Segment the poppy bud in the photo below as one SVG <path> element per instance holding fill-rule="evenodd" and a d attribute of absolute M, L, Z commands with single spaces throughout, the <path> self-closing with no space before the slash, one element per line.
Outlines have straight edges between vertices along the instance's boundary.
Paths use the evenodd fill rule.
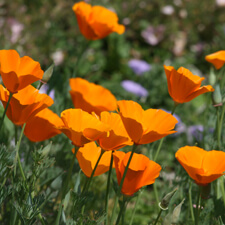
<path fill-rule="evenodd" d="M 212 86 L 214 86 L 216 82 L 216 76 L 213 69 L 211 68 L 209 75 L 209 84 Z"/>
<path fill-rule="evenodd" d="M 182 205 L 185 199 L 183 199 L 181 203 L 177 206 L 174 208 L 172 216 L 172 224 L 177 224 L 179 219 L 180 214 Z"/>
<path fill-rule="evenodd" d="M 216 84 L 215 86 L 215 90 L 216 91 L 212 92 L 212 99 L 214 107 L 221 106 L 222 104 L 222 97 L 220 88 L 219 84 Z"/>
<path fill-rule="evenodd" d="M 41 80 L 42 83 L 46 84 L 49 80 L 51 77 L 53 72 L 54 64 L 53 64 L 45 71 Z"/>
<path fill-rule="evenodd" d="M 159 207 L 163 210 L 167 210 L 168 208 L 169 203 L 174 194 L 176 193 L 177 189 L 176 187 L 173 191 L 165 195 L 162 200 L 159 204 Z"/>

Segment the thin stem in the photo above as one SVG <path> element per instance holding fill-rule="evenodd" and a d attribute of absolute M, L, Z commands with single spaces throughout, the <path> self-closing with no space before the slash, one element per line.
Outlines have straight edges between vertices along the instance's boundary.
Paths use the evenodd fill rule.
<path fill-rule="evenodd" d="M 121 207 L 120 206 L 120 211 L 117 218 L 116 223 L 116 225 L 118 225 L 121 217 L 124 211 L 124 208 L 126 207 L 124 207 L 126 203 L 126 198 L 125 200 L 123 196 L 123 201 Z"/>
<path fill-rule="evenodd" d="M 221 128 L 219 127 L 222 127 L 222 124 L 220 124 L 220 120 L 219 107 L 217 107 L 217 141 L 218 149 L 222 148 L 221 147 L 221 143 L 220 145 L 221 141 Z"/>
<path fill-rule="evenodd" d="M 137 208 L 138 202 L 139 204 L 140 197 L 142 193 L 142 190 L 139 191 L 139 192 L 136 200 L 134 209 L 131 217 L 129 225 L 132 225 L 134 216 Z"/>
<path fill-rule="evenodd" d="M 188 190 L 189 196 L 189 204 L 191 215 L 192 222 L 193 221 L 195 221 L 193 209 L 192 196 L 192 191 L 191 193 L 192 187 L 192 182 L 193 181 L 189 180 L 189 192 Z"/>
<path fill-rule="evenodd" d="M 225 196 L 224 183 L 224 177 L 223 176 L 219 178 L 221 191 L 222 193 L 224 205 L 225 205 Z"/>
<path fill-rule="evenodd" d="M 57 216 L 56 220 L 55 225 L 59 225 L 60 221 L 61 214 L 63 207 L 63 201 L 65 200 L 62 200 L 60 204 L 59 210 Z"/>
<path fill-rule="evenodd" d="M 8 100 L 8 101 L 4 110 L 3 115 L 0 122 L 0 132 L 4 121 L 4 120 L 8 107 L 11 99 L 13 95 L 13 93 L 10 93 Z"/>
<path fill-rule="evenodd" d="M 107 185 L 106 191 L 105 202 L 105 208 L 106 216 L 105 225 L 109 224 L 108 223 L 108 207 L 109 195 L 110 183 L 112 170 L 113 162 L 113 150 L 111 153 L 111 158 L 109 170 L 108 174 Z"/>
<path fill-rule="evenodd" d="M 201 189 L 199 186 L 199 190 L 197 200 L 196 206 L 195 217 L 195 225 L 198 225 L 199 218 L 200 208 L 201 210 L 200 201 Z"/>
<path fill-rule="evenodd" d="M 158 192 L 156 182 L 156 180 L 153 185 L 153 187 L 155 198 L 158 206 L 159 202 Z M 158 210 L 158 207 L 157 208 Z"/>
<path fill-rule="evenodd" d="M 174 105 L 173 108 L 171 112 L 171 115 L 173 115 L 177 106 L 180 104 L 175 102 L 174 101 Z"/>
<path fill-rule="evenodd" d="M 163 210 L 161 208 L 156 219 L 154 225 L 156 225 L 160 217 Z"/>
<path fill-rule="evenodd" d="M 219 118 L 216 119 L 218 119 L 218 128 L 217 129 L 218 135 L 219 141 L 218 139 L 219 143 L 220 143 L 222 128 L 223 122 L 225 110 L 225 104 L 223 104 L 222 109 L 220 120 Z M 218 113 L 219 109 L 218 108 L 220 107 L 217 107 L 217 113 Z M 218 145 L 218 147 L 220 151 L 220 147 Z M 217 118 L 218 116 L 218 114 L 217 114 Z"/>

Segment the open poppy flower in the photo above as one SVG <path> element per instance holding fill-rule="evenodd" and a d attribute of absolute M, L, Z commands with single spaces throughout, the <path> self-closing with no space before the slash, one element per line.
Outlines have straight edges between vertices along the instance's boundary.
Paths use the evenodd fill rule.
<path fill-rule="evenodd" d="M 207 185 L 221 176 L 224 175 L 225 169 L 225 152 L 213 150 L 211 151 L 207 151 L 201 148 L 194 146 L 186 146 L 181 148 L 176 152 L 175 156 L 179 162 L 184 168 L 191 178 L 199 185 Z"/>
<path fill-rule="evenodd" d="M 130 138 L 124 126 L 120 116 L 116 113 L 102 112 L 100 118 L 101 121 L 105 124 L 109 125 L 111 128 L 107 137 L 103 137 L 98 140 L 98 143 L 102 149 L 107 150 L 117 150 L 124 147 L 125 146 L 129 145 L 133 145 L 133 143 Z"/>
<path fill-rule="evenodd" d="M 100 121 L 94 116 L 80 109 L 66 109 L 68 110 L 64 110 L 61 114 L 61 118 L 63 122 L 63 126 L 60 126 L 56 128 L 60 130 L 72 141 L 72 143 L 76 146 L 82 147 L 83 145 L 88 143 L 92 141 L 95 141 L 104 136 L 107 136 L 110 129 L 110 127 Z"/>
<path fill-rule="evenodd" d="M 216 69 L 220 69 L 225 63 L 225 50 L 221 50 L 206 56 L 205 58 L 206 60 L 207 61 L 213 64 L 214 65 Z"/>
<path fill-rule="evenodd" d="M 209 92 L 213 92 L 214 90 L 212 86 L 210 85 L 200 87 L 201 85 L 202 80 L 206 79 L 205 78 L 194 75 L 187 69 L 183 67 L 180 67 L 177 71 L 171 66 L 164 66 L 164 69 L 167 77 L 168 91 L 174 102 L 179 103 L 189 102 L 190 101 L 196 97 L 204 93 Z"/>
<path fill-rule="evenodd" d="M 76 16 L 78 22 L 79 28 L 81 32 L 85 37 L 86 38 L 90 40 L 94 40 L 101 39 L 109 35 L 110 33 L 115 32 L 119 34 L 123 34 L 125 30 L 125 26 L 118 24 L 118 19 L 117 15 L 113 12 L 101 6 L 93 6 L 93 7 L 89 4 L 82 1 L 79 2 L 74 4 L 72 8 Z"/>
<path fill-rule="evenodd" d="M 72 90 L 70 92 L 73 103 L 75 108 L 79 108 L 85 111 L 90 113 L 95 112 L 98 116 L 103 111 L 112 111 L 116 110 L 117 106 L 117 101 L 113 94 L 107 89 L 99 85 L 97 85 L 93 83 L 91 83 L 84 79 L 80 78 L 71 78 L 70 81 L 70 85 Z"/>
<path fill-rule="evenodd" d="M 50 110 L 51 109 L 45 108 L 47 109 L 44 109 L 38 113 L 31 119 L 26 123 L 26 127 L 25 128 L 24 133 L 28 139 L 34 142 L 38 142 L 46 140 L 56 135 L 62 132 L 54 127 L 57 126 L 63 126 L 63 123 L 61 119 L 57 114 Z"/>
<path fill-rule="evenodd" d="M 44 94 L 40 94 L 38 90 L 31 85 L 29 85 L 13 95 L 10 101 L 9 106 L 6 113 L 7 117 L 15 124 L 18 125 L 22 125 L 27 122 L 34 117 L 37 113 L 53 104 L 53 101 L 48 95 Z M 10 93 L 1 85 L 0 86 L 0 100 L 1 100 L 4 107 L 6 107 L 9 97 Z"/>
<path fill-rule="evenodd" d="M 119 113 L 120 115 L 126 130 L 132 141 L 137 145 L 150 143 L 160 139 L 170 134 L 175 133 L 174 128 L 176 123 L 178 122 L 176 118 L 170 114 L 160 109 L 153 109 L 143 110 L 141 106 L 137 103 L 133 101 L 121 100 L 123 101 L 118 101 Z"/>
<path fill-rule="evenodd" d="M 122 193 L 126 195 L 132 195 L 136 192 L 142 187 L 146 185 L 149 185 L 154 183 L 156 178 L 159 176 L 161 170 L 161 166 L 147 157 L 141 154 L 138 154 L 134 153 L 129 166 L 128 169 L 122 188 Z M 118 183 L 119 185 L 121 181 L 127 164 L 130 156 L 131 152 L 126 153 L 119 151 L 117 151 L 113 153 L 113 157 L 117 176 Z"/>
<path fill-rule="evenodd" d="M 19 54 L 14 50 L 0 50 L 0 72 L 2 79 L 3 82 L 5 86 L 9 92 L 14 93 L 15 93 L 29 85 L 41 79 L 44 73 L 44 72 L 41 68 L 39 62 L 34 61 L 33 59 L 27 56 L 20 58 Z"/>
<path fill-rule="evenodd" d="M 91 175 L 100 156 L 101 152 L 101 148 L 96 146 L 95 142 L 91 142 L 86 144 L 85 143 L 84 147 L 79 148 L 79 149 L 76 156 L 78 160 L 80 167 L 84 173 L 87 177 L 91 177 Z M 104 152 L 101 158 L 95 171 L 94 176 L 97 176 L 102 174 L 108 171 L 110 166 L 111 156 L 111 152 L 107 151 L 105 152 Z"/>

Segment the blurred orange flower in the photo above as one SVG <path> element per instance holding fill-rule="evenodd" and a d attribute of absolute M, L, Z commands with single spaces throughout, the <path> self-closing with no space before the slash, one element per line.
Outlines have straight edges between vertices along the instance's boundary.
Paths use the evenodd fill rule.
<path fill-rule="evenodd" d="M 19 54 L 14 50 L 0 50 L 0 73 L 2 77 L 3 82 L 5 86 L 11 93 L 15 93 L 36 81 L 40 80 L 45 72 L 41 69 L 39 62 L 34 61 L 33 59 L 27 56 L 20 58 Z"/>
<path fill-rule="evenodd" d="M 216 69 L 220 69 L 222 66 L 223 68 L 223 66 L 225 62 L 225 50 L 221 50 L 206 56 L 205 58 L 206 60 L 207 61 L 213 64 L 214 65 Z"/>
<path fill-rule="evenodd" d="M 44 94 L 40 94 L 37 89 L 32 86 L 33 85 L 28 85 L 28 86 L 24 88 L 17 93 L 13 95 L 6 113 L 7 117 L 15 124 L 18 125 L 22 125 L 27 122 L 34 117 L 37 113 L 53 104 L 53 101 L 48 95 Z M 0 99 L 2 102 L 5 108 L 8 101 L 10 93 L 1 85 L 0 86 Z"/>
<path fill-rule="evenodd" d="M 221 176 L 224 175 L 225 169 L 225 152 L 213 150 L 211 151 L 207 151 L 201 148 L 194 146 L 186 146 L 181 148 L 176 152 L 175 156 L 179 162 L 184 168 L 191 178 L 199 185 L 207 185 Z"/>
<path fill-rule="evenodd" d="M 117 106 L 117 101 L 113 94 L 107 89 L 99 85 L 97 85 L 93 83 L 91 83 L 84 79 L 80 78 L 71 78 L 70 81 L 70 85 L 72 90 L 70 92 L 73 103 L 75 108 L 80 108 L 85 111 L 90 113 L 95 112 L 98 116 L 103 111 L 112 111 L 116 110 Z"/>
<path fill-rule="evenodd" d="M 109 125 L 111 129 L 109 132 L 109 136 L 107 137 L 103 137 L 98 140 L 98 142 L 101 148 L 105 150 L 117 150 L 124 147 L 125 146 L 129 145 L 133 145 L 133 143 L 130 138 L 124 126 L 120 116 L 116 113 L 102 112 L 101 115 L 100 119 L 104 124 L 108 124 Z"/>
<path fill-rule="evenodd" d="M 56 126 L 63 126 L 63 123 L 60 117 L 52 111 L 50 109 L 46 108 L 47 109 L 44 109 L 38 113 L 31 119 L 26 123 L 26 127 L 25 128 L 24 133 L 28 139 L 34 142 L 38 142 L 46 140 L 62 132 L 54 127 Z"/>
<path fill-rule="evenodd" d="M 174 102 L 179 103 L 189 102 L 190 101 L 196 97 L 204 93 L 209 92 L 213 92 L 214 90 L 212 86 L 210 85 L 200 87 L 201 85 L 202 80 L 206 79 L 205 78 L 194 75 L 187 69 L 183 67 L 180 67 L 177 71 L 171 66 L 164 66 L 164 69 L 167 77 L 168 91 Z"/>
<path fill-rule="evenodd" d="M 95 142 L 92 142 L 85 144 L 84 147 L 79 148 L 79 149 L 76 156 L 78 160 L 80 167 L 84 173 L 87 177 L 91 177 L 92 171 L 93 171 L 96 164 L 101 153 L 101 148 L 96 146 Z M 111 152 L 107 151 L 105 152 L 104 152 L 99 162 L 95 172 L 94 175 L 95 176 L 101 175 L 102 174 L 108 171 L 109 169 L 111 158 Z"/>
<path fill-rule="evenodd" d="M 81 32 L 85 37 L 86 38 L 90 40 L 94 40 L 101 39 L 109 35 L 110 33 L 115 32 L 119 34 L 123 34 L 125 30 L 125 26 L 118 24 L 118 19 L 117 15 L 113 12 L 101 6 L 93 6 L 93 7 L 89 4 L 82 1 L 79 2 L 74 4 L 72 8 L 76 16 L 78 22 L 79 28 Z"/>
<path fill-rule="evenodd" d="M 153 109 L 143 110 L 141 106 L 137 103 L 133 101 L 121 100 L 123 101 L 118 101 L 119 113 L 121 117 L 126 130 L 133 142 L 137 145 L 150 143 L 162 138 L 170 134 L 175 133 L 174 128 L 176 123 L 178 122 L 177 119 L 170 114 L 162 110 L 158 109 Z"/>
<path fill-rule="evenodd" d="M 122 188 L 122 193 L 126 195 L 132 195 L 136 192 L 142 187 L 146 185 L 149 185 L 154 183 L 156 178 L 159 176 L 161 170 L 161 166 L 147 157 L 141 154 L 138 154 L 134 153 L 127 172 Z M 124 172 L 130 156 L 131 152 L 126 153 L 119 151 L 117 151 L 113 153 L 113 157 L 117 176 L 118 184 L 120 184 Z"/>
<path fill-rule="evenodd" d="M 87 143 L 92 142 L 90 141 L 95 141 L 104 136 L 107 136 L 110 129 L 110 127 L 100 121 L 99 120 L 99 119 L 92 115 L 80 109 L 66 109 L 68 110 L 64 110 L 61 114 L 61 118 L 63 122 L 63 126 L 60 126 L 56 128 L 60 130 L 72 141 L 72 142 L 75 146 L 79 146 L 80 147 Z"/>

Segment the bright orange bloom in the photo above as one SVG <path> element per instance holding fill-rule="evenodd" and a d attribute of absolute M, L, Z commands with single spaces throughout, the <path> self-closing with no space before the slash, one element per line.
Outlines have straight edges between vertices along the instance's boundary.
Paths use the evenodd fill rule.
<path fill-rule="evenodd" d="M 137 102 L 132 101 L 121 100 L 123 101 L 118 101 L 119 113 L 121 117 L 124 124 L 126 130 L 133 142 L 137 145 L 150 143 L 162 138 L 170 134 L 175 133 L 174 128 L 176 123 L 178 122 L 177 119 L 170 114 L 162 110 L 158 109 L 153 109 L 143 110 L 141 106 Z"/>
<path fill-rule="evenodd" d="M 183 67 L 180 67 L 177 71 L 171 66 L 164 66 L 164 69 L 167 77 L 168 91 L 174 102 L 179 103 L 189 102 L 190 101 L 196 97 L 204 93 L 209 92 L 213 92 L 214 90 L 212 86 L 210 85 L 200 87 L 201 85 L 201 81 L 205 79 L 205 78 L 194 75 L 187 69 Z"/>
<path fill-rule="evenodd" d="M 29 85 L 41 79 L 44 73 L 44 72 L 41 68 L 39 62 L 34 61 L 33 59 L 27 56 L 20 58 L 19 54 L 14 50 L 0 50 L 0 72 L 3 82 L 5 86 L 11 93 L 15 93 Z"/>
<path fill-rule="evenodd" d="M 206 60 L 207 61 L 213 64 L 214 65 L 216 69 L 220 69 L 225 63 L 225 50 L 221 50 L 206 56 L 205 58 Z"/>
<path fill-rule="evenodd" d="M 46 140 L 62 132 L 55 128 L 55 126 L 63 126 L 63 123 L 60 117 L 52 111 L 50 109 L 46 108 L 47 109 L 44 109 L 38 113 L 31 119 L 26 123 L 26 127 L 25 128 L 24 133 L 28 139 L 34 142 L 38 142 Z"/>
<path fill-rule="evenodd" d="M 91 177 L 91 173 L 92 173 L 99 157 L 100 157 L 101 152 L 101 148 L 96 146 L 95 142 L 91 142 L 86 144 L 85 143 L 84 147 L 79 148 L 79 149 L 76 156 L 78 160 L 80 167 L 84 173 L 87 177 Z M 94 174 L 94 176 L 97 176 L 102 174 L 108 171 L 109 169 L 111 158 L 111 152 L 107 151 L 105 152 L 104 152 L 99 162 L 96 170 Z"/>
<path fill-rule="evenodd" d="M 84 79 L 80 78 L 73 78 L 71 79 L 70 80 L 70 85 L 72 90 L 70 92 L 73 103 L 75 108 L 80 108 L 85 111 L 90 113 L 95 112 L 98 116 L 103 111 L 112 111 L 116 110 L 117 106 L 117 101 L 113 94 L 107 89 L 99 85 L 97 85 L 93 83 L 91 83 Z"/>
<path fill-rule="evenodd" d="M 80 109 L 66 109 L 68 110 L 64 110 L 61 114 L 61 118 L 64 124 L 63 126 L 57 127 L 60 130 L 70 139 L 75 146 L 79 146 L 82 147 L 83 145 L 92 141 L 95 141 L 104 136 L 107 136 L 110 129 L 110 127 L 100 121 L 94 116 Z"/>
<path fill-rule="evenodd" d="M 194 179 L 197 184 L 202 185 L 207 185 L 221 176 L 224 175 L 225 169 L 225 152 L 213 150 L 211 151 L 207 151 L 198 147 L 194 146 L 186 146 L 181 148 L 176 152 L 175 156 L 179 162 L 184 168 L 191 178 Z"/>
<path fill-rule="evenodd" d="M 38 90 L 31 85 L 29 85 L 21 90 L 17 93 L 13 95 L 10 101 L 9 106 L 6 113 L 7 117 L 15 124 L 18 125 L 22 125 L 27 122 L 34 117 L 37 113 L 53 104 L 53 101 L 48 95 L 39 93 Z M 1 85 L 0 86 L 0 99 L 2 102 L 5 108 L 8 101 L 10 93 Z"/>
<path fill-rule="evenodd" d="M 138 154 L 134 153 L 129 166 L 128 169 L 122 188 L 122 193 L 126 195 L 131 195 L 138 191 L 143 186 L 152 184 L 156 181 L 155 180 L 159 175 L 161 170 L 161 166 L 147 157 L 141 154 Z M 113 157 L 117 176 L 118 184 L 120 184 L 124 172 L 130 156 L 131 152 L 126 153 L 119 151 L 117 151 L 113 153 Z"/>
<path fill-rule="evenodd" d="M 103 137 L 98 140 L 98 142 L 101 148 L 105 150 L 117 150 L 124 147 L 125 146 L 129 145 L 133 145 L 133 143 L 130 138 L 124 126 L 120 116 L 116 113 L 102 112 L 101 115 L 100 119 L 103 123 L 108 124 L 111 128 L 110 132 L 108 137 Z"/>
<path fill-rule="evenodd" d="M 85 37 L 86 38 L 90 40 L 94 40 L 101 39 L 109 35 L 110 33 L 115 32 L 119 34 L 123 34 L 125 30 L 125 26 L 118 24 L 118 19 L 117 15 L 113 12 L 101 6 L 93 6 L 93 7 L 89 4 L 82 1 L 79 2 L 74 4 L 72 8 L 76 16 L 78 22 L 79 28 L 81 32 Z"/>

